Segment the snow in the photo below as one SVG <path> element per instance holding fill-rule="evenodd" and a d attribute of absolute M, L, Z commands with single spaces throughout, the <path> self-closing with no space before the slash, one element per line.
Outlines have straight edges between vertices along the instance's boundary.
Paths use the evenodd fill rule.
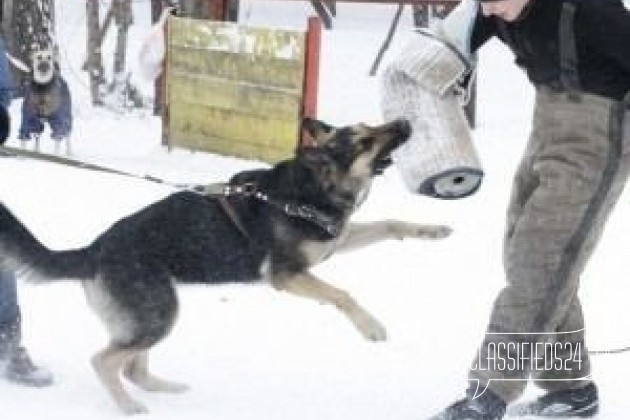
<path fill-rule="evenodd" d="M 408 193 L 394 167 L 377 180 L 370 196 L 355 218 L 361 220 L 396 218 L 421 223 L 450 224 L 456 232 L 447 240 L 387 242 L 350 254 L 336 256 L 313 270 L 317 275 L 346 290 L 388 327 L 388 341 L 381 343 L 366 342 L 336 309 L 276 292 L 265 286 L 180 287 L 181 314 L 174 332 L 152 352 L 151 367 L 157 374 L 190 384 L 191 391 L 182 395 L 147 394 L 128 385 L 133 395 L 149 406 L 151 420 L 284 420 L 406 420 L 426 418 L 461 396 L 467 384 L 466 373 L 484 331 L 494 296 L 502 286 L 501 247 L 505 211 L 512 177 L 529 132 L 533 92 L 504 47 L 493 41 L 481 50 L 478 98 L 478 126 L 473 135 L 486 172 L 480 192 L 461 201 L 439 201 Z M 3 419 L 98 420 L 122 417 L 92 371 L 88 358 L 106 344 L 106 333 L 86 304 L 80 285 L 65 282 L 37 287 L 20 283 L 25 342 L 34 359 L 54 372 L 56 383 L 52 388 L 34 390 L 0 382 L 0 405 Z M 90 106 L 87 76 L 80 70 L 85 51 L 85 17 L 83 0 L 57 1 L 57 27 L 63 71 L 73 93 L 75 120 L 72 149 L 76 158 L 139 174 L 149 174 L 175 182 L 213 182 L 260 163 L 179 150 L 168 152 L 160 144 L 160 120 L 148 114 L 120 115 Z M 0 198 L 49 248 L 62 249 L 85 245 L 116 220 L 172 192 L 172 188 L 140 180 L 24 159 L 0 158 Z M 379 122 L 378 80 L 367 75 L 395 11 L 395 6 L 339 4 L 334 30 L 323 32 L 319 116 L 332 123 Z M 626 238 L 630 222 L 624 215 L 630 196 L 623 194 L 599 247 L 582 278 L 582 294 L 590 349 L 601 350 L 630 345 L 630 284 L 624 276 L 630 253 Z M 630 354 L 593 356 L 594 373 L 602 396 L 601 419 L 626 419 L 630 406 L 627 396 Z M 302 28 L 311 12 L 309 2 L 242 1 L 242 22 Z M 135 24 L 130 31 L 130 62 L 149 29 L 149 1 L 134 2 Z M 403 45 L 413 20 L 407 10 L 386 61 Z M 19 121 L 18 101 L 10 109 L 15 121 Z M 53 149 L 45 135 L 42 148 Z M 110 38 L 103 51 L 113 51 Z M 149 94 L 150 84 L 142 87 Z"/>

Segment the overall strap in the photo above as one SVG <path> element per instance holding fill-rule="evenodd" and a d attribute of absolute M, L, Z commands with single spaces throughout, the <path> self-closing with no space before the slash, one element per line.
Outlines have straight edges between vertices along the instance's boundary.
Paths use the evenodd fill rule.
<path fill-rule="evenodd" d="M 577 94 L 580 90 L 580 85 L 578 67 L 578 58 L 576 45 L 574 25 L 577 6 L 573 0 L 563 2 L 559 25 L 559 47 L 560 69 L 560 81 L 563 88 L 570 93 Z"/>
<path fill-rule="evenodd" d="M 621 101 L 615 102 L 612 109 L 611 128 L 611 136 L 614 137 L 616 136 L 620 138 L 621 143 L 630 139 L 630 115 L 630 90 Z"/>
<path fill-rule="evenodd" d="M 497 27 L 499 34 L 502 39 L 510 49 L 514 51 L 516 45 L 513 37 L 508 30 L 506 22 L 500 19 L 497 19 Z"/>

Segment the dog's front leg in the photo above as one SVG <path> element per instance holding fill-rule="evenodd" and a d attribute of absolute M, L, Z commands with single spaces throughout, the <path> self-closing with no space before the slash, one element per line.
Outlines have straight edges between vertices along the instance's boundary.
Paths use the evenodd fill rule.
<path fill-rule="evenodd" d="M 128 415 L 147 413 L 147 408 L 141 403 L 133 399 L 125 389 L 120 379 L 120 375 L 124 366 L 137 355 L 138 351 L 131 349 L 125 349 L 113 344 L 93 356 L 91 362 L 103 385 L 114 399 L 116 403 L 123 412 Z"/>
<path fill-rule="evenodd" d="M 308 272 L 290 273 L 276 273 L 272 278 L 272 284 L 276 289 L 285 291 L 298 296 L 313 299 L 322 303 L 331 304 L 336 307 L 349 318 L 366 339 L 374 341 L 382 341 L 386 339 L 386 331 L 379 321 L 358 304 L 347 292 L 329 285 Z"/>
<path fill-rule="evenodd" d="M 439 225 L 425 225 L 395 220 L 387 220 L 365 223 L 350 223 L 346 234 L 335 251 L 342 252 L 350 251 L 359 248 L 381 241 L 389 239 L 421 238 L 430 239 L 439 239 L 449 236 L 452 231 L 450 227 Z"/>

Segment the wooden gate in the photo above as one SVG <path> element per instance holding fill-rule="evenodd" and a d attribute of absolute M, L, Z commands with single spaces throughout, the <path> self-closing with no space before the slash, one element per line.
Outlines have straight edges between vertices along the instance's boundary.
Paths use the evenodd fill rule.
<path fill-rule="evenodd" d="M 206 151 L 274 163 L 293 155 L 300 136 L 300 122 L 304 115 L 315 116 L 317 100 L 317 84 L 320 24 L 317 18 L 310 19 L 308 29 L 303 31 L 245 26 L 237 23 L 171 17 L 168 25 L 166 71 L 166 108 L 163 119 L 166 141 L 169 146 Z"/>

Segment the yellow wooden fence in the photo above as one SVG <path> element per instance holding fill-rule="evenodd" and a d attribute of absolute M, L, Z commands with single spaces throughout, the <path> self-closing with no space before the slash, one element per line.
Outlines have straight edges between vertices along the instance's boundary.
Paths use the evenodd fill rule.
<path fill-rule="evenodd" d="M 224 22 L 172 17 L 169 21 L 167 33 L 165 134 L 168 146 L 207 151 L 244 158 L 275 162 L 292 155 L 298 140 L 302 113 L 306 51 L 306 31 L 253 27 Z"/>

